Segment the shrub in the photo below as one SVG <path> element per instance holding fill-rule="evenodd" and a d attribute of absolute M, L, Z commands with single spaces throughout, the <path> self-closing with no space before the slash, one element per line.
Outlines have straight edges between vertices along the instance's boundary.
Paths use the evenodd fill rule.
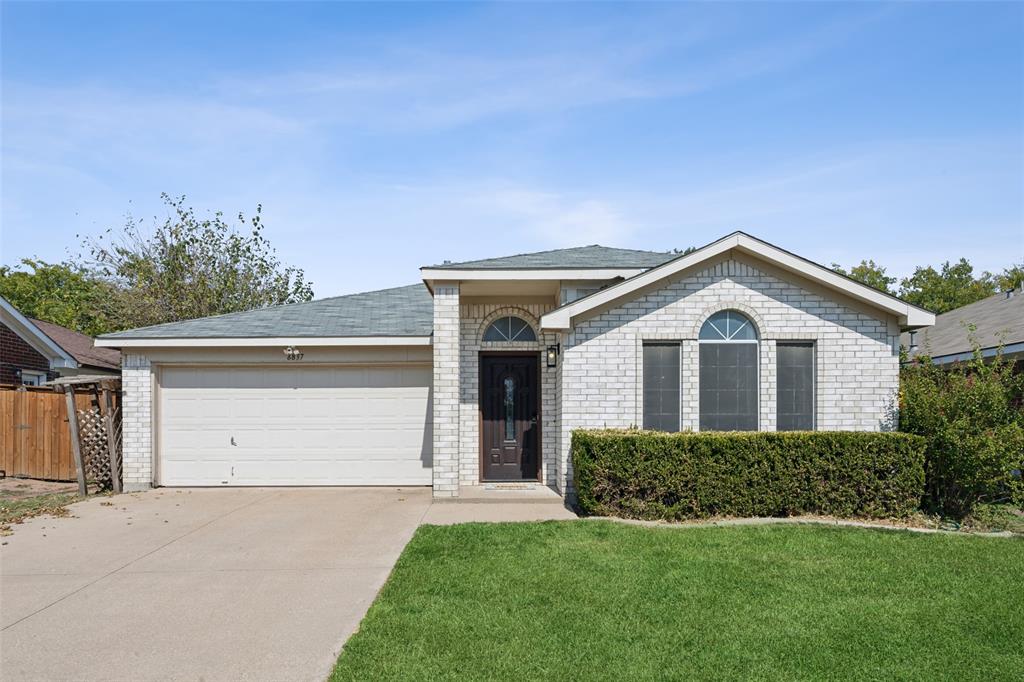
<path fill-rule="evenodd" d="M 904 367 L 901 372 L 900 427 L 902 431 L 923 436 L 926 440 L 926 506 L 933 511 L 957 517 L 967 516 L 979 503 L 1011 502 L 1024 507 L 1024 486 L 1019 473 L 1024 467 L 1024 408 L 1020 402 L 1024 393 L 1024 374 L 1014 372 L 1013 362 L 997 357 L 993 362 L 985 363 L 977 352 L 972 360 L 944 367 L 934 365 L 927 358 Z"/>
<path fill-rule="evenodd" d="M 898 517 L 908 515 L 919 506 L 923 490 L 924 439 L 910 434 L 853 432 L 668 433 L 606 430 L 573 432 L 572 455 L 579 508 L 584 514 L 671 520 L 720 516 L 762 517 L 819 514 L 847 517 Z"/>

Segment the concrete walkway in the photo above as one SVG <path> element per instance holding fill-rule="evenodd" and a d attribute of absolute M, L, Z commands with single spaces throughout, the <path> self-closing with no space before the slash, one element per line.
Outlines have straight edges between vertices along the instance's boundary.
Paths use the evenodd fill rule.
<path fill-rule="evenodd" d="M 0 551 L 0 678 L 12 680 L 322 680 L 329 673 L 344 641 L 355 630 L 417 526 L 422 522 L 443 524 L 476 521 L 533 520 L 575 517 L 559 503 L 486 502 L 431 504 L 430 489 L 345 488 L 237 489 L 166 489 L 90 500 L 71 506 L 72 518 L 35 518 L 17 526 Z"/>

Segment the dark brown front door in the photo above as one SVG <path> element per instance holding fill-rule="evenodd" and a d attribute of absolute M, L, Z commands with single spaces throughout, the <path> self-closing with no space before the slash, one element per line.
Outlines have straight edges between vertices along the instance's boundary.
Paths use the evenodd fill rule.
<path fill-rule="evenodd" d="M 539 413 L 539 356 L 483 355 L 480 359 L 482 432 L 482 480 L 538 480 Z"/>

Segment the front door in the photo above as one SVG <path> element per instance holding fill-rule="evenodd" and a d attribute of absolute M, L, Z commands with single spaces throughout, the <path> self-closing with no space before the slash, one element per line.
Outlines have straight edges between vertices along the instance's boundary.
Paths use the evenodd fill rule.
<path fill-rule="evenodd" d="M 482 479 L 486 481 L 538 480 L 539 420 L 539 356 L 535 354 L 526 356 L 512 355 L 483 355 L 480 359 L 482 431 Z"/>

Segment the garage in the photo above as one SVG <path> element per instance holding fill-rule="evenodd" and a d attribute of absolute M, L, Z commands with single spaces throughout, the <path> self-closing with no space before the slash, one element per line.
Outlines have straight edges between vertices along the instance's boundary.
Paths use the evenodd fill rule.
<path fill-rule="evenodd" d="M 158 373 L 157 481 L 163 486 L 408 485 L 431 485 L 431 365 L 411 365 L 319 366 L 163 366 Z"/>

